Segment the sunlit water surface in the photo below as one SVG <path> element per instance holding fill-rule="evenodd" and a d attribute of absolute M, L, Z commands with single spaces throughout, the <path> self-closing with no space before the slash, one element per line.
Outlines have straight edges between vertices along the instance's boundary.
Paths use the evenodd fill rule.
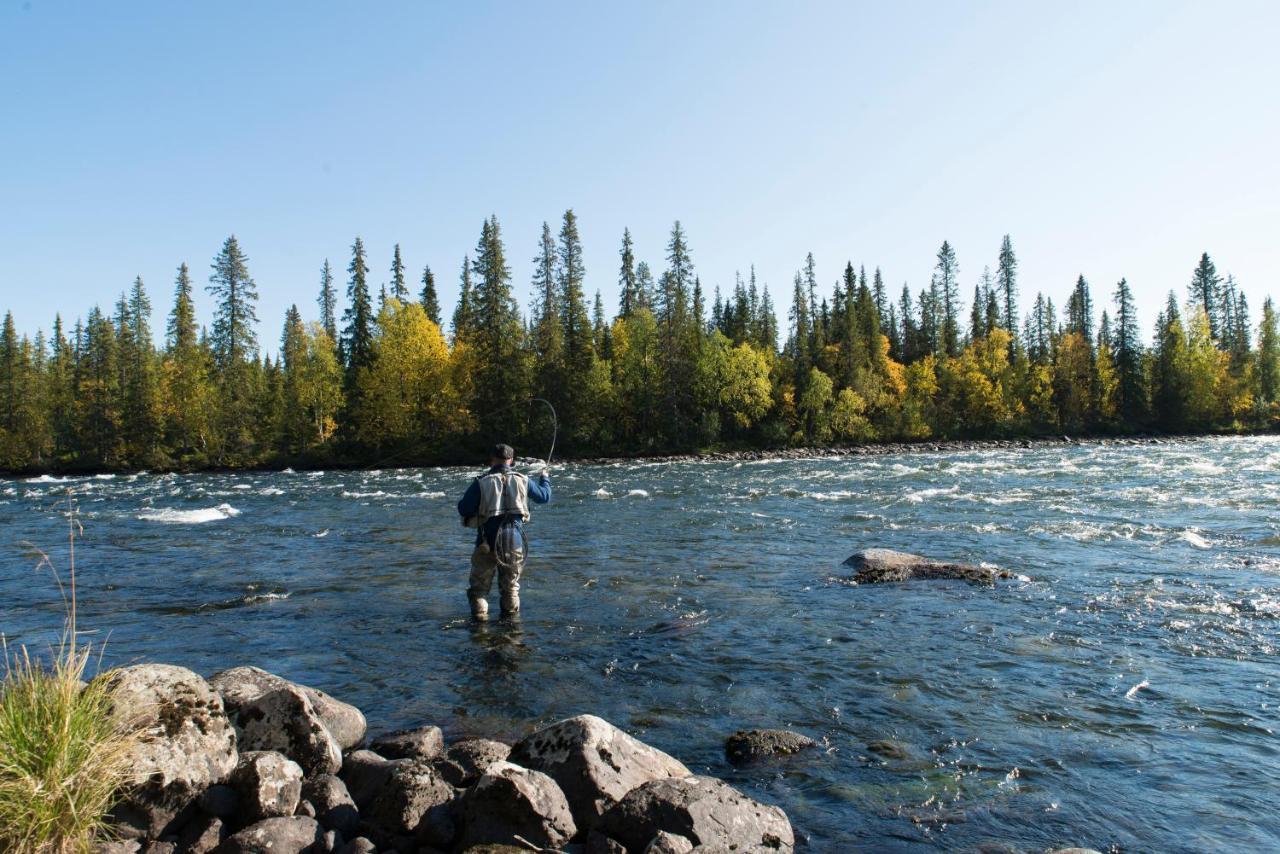
<path fill-rule="evenodd" d="M 566 464 L 556 472 L 554 504 L 536 511 L 520 628 L 472 628 L 464 618 L 469 541 L 453 507 L 474 469 L 442 469 L 0 480 L 0 628 L 9 640 L 44 646 L 60 626 L 61 600 L 24 540 L 66 568 L 65 522 L 57 511 L 71 488 L 85 531 L 78 547 L 80 622 L 107 640 L 106 665 L 158 659 L 209 673 L 234 664 L 256 664 L 359 705 L 377 730 L 419 723 L 440 724 L 448 733 L 516 738 L 539 724 L 583 712 L 597 713 L 704 771 L 784 808 L 811 851 L 971 849 L 987 843 L 1032 851 L 1067 843 L 1128 850 L 1273 850 L 1280 847 L 1280 711 L 1280 439 L 1246 438 L 1139 447 L 1073 446 L 802 461 Z M 991 590 L 955 582 L 852 587 L 840 562 L 870 545 L 996 564 L 1022 576 Z M 823 749 L 784 762 L 735 770 L 722 759 L 723 738 L 741 727 L 792 727 L 822 740 Z M 901 744 L 907 759 L 885 759 L 865 747 L 885 738 Z"/>

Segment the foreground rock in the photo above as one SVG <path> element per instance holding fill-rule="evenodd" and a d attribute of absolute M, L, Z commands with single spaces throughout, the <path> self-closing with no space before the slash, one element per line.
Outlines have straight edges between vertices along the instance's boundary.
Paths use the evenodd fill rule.
<path fill-rule="evenodd" d="M 628 851 L 644 851 L 662 832 L 683 837 L 695 846 L 710 851 L 759 852 L 789 852 L 794 850 L 794 835 L 789 822 L 781 809 L 754 801 L 721 780 L 702 775 L 677 779 L 656 780 L 643 785 L 630 792 L 602 816 L 598 828 L 601 833 L 625 846 Z"/>
<path fill-rule="evenodd" d="M 726 739 L 725 750 L 727 760 L 736 765 L 746 764 L 769 757 L 790 755 L 816 746 L 816 742 L 807 736 L 787 730 L 765 729 L 740 730 Z"/>
<path fill-rule="evenodd" d="M 930 580 L 953 579 L 978 584 L 993 585 L 997 579 L 1008 579 L 1013 577 L 1011 573 L 998 569 L 969 564 L 940 561 L 908 553 L 874 547 L 854 554 L 843 563 L 854 570 L 853 580 L 860 584 L 898 582 L 916 579 Z"/>
<path fill-rule="evenodd" d="M 301 797 L 303 776 L 302 769 L 295 763 L 278 753 L 258 751 L 241 753 L 239 761 L 229 779 L 230 786 L 237 793 L 240 813 L 249 823 L 269 818 L 292 816 L 297 808 Z"/>
<path fill-rule="evenodd" d="M 431 764 L 416 759 L 394 764 L 391 771 L 360 813 L 361 827 L 379 847 L 395 847 L 399 850 L 417 850 L 408 840 L 419 838 L 436 847 L 446 847 L 453 838 L 455 831 L 449 807 L 455 796 L 455 790 L 445 782 Z"/>
<path fill-rule="evenodd" d="M 217 854 L 300 854 L 306 852 L 323 850 L 323 830 L 313 818 L 298 816 L 270 818 L 254 824 L 227 838 L 216 850 Z"/>
<path fill-rule="evenodd" d="M 511 752 L 510 761 L 518 765 L 543 772 L 556 781 L 565 794 L 578 827 L 587 831 L 594 826 L 602 814 L 638 786 L 651 781 L 687 777 L 693 772 L 670 756 L 641 742 L 596 716 L 582 715 L 556 723 L 537 732 L 515 745 Z"/>
<path fill-rule="evenodd" d="M 365 732 L 364 716 L 355 707 L 342 703 L 315 689 L 300 686 L 255 667 L 236 667 L 214 675 L 209 682 L 221 696 L 239 736 L 241 750 L 278 751 L 299 764 L 309 774 L 335 773 L 341 766 L 343 750 L 353 747 L 363 739 Z"/>
<path fill-rule="evenodd" d="M 493 740 L 473 738 L 462 740 L 450 746 L 443 757 L 435 763 L 448 783 L 455 786 L 463 787 L 472 785 L 485 773 L 492 764 L 507 760 L 511 752 L 510 746 Z"/>
<path fill-rule="evenodd" d="M 368 749 L 388 759 L 398 759 L 403 758 L 432 760 L 440 756 L 444 749 L 443 734 L 440 728 L 435 726 L 426 726 L 413 729 L 403 730 L 385 734 L 373 740 Z"/>
<path fill-rule="evenodd" d="M 508 762 L 498 762 L 491 766 L 463 799 L 463 822 L 465 829 L 459 845 L 463 849 L 483 843 L 515 845 L 522 842 L 544 848 L 557 848 L 566 843 L 576 834 L 577 829 L 566 798 L 559 786 L 546 774 L 514 765 Z"/>
<path fill-rule="evenodd" d="M 131 750 L 130 765 L 135 771 L 134 781 L 114 811 L 125 835 L 159 837 L 192 808 L 195 800 L 210 786 L 221 782 L 236 766 L 238 756 L 235 733 L 218 695 L 201 676 L 185 668 L 160 664 L 142 664 L 113 670 L 101 676 L 115 693 L 117 706 L 134 718 L 140 728 L 139 737 Z"/>

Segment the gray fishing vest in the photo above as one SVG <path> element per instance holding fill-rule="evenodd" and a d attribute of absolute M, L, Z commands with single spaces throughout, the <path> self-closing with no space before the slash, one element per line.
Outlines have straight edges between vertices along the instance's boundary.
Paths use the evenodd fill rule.
<path fill-rule="evenodd" d="M 530 517 L 528 502 L 528 477 L 520 472 L 492 472 L 476 478 L 481 492 L 478 513 L 467 520 L 469 527 L 482 527 L 490 518 L 510 514 L 518 514 L 523 523 L 529 521 Z"/>

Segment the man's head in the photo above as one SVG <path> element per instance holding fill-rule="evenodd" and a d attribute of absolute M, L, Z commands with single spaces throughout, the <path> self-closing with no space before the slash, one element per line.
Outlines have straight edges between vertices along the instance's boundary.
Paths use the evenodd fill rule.
<path fill-rule="evenodd" d="M 491 466 L 498 465 L 510 465 L 514 458 L 514 451 L 512 447 L 506 444 L 499 443 L 492 447 L 489 462 Z"/>

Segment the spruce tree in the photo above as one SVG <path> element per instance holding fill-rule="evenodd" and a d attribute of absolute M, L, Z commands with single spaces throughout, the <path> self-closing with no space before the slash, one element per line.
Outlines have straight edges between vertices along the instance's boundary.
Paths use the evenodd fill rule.
<path fill-rule="evenodd" d="M 1214 340 L 1220 340 L 1221 330 L 1221 314 L 1219 302 L 1219 291 L 1222 281 L 1213 262 L 1207 252 L 1204 252 L 1193 273 L 1193 277 L 1188 287 L 1191 300 L 1203 307 L 1209 320 L 1211 334 Z"/>
<path fill-rule="evenodd" d="M 638 290 L 638 284 L 633 247 L 633 240 L 628 228 L 624 228 L 624 232 L 620 252 L 621 261 L 619 274 L 620 306 L 619 317 L 628 318 L 644 301 Z"/>
<path fill-rule="evenodd" d="M 392 278 L 390 295 L 403 304 L 409 301 L 410 296 L 405 277 L 405 269 L 402 259 L 400 246 L 397 242 L 394 247 L 391 271 Z"/>
<path fill-rule="evenodd" d="M 451 323 L 455 343 L 468 337 L 472 330 L 472 318 L 473 286 L 471 275 L 471 263 L 470 256 L 466 255 L 463 260 L 459 276 L 459 299 L 456 304 Z"/>
<path fill-rule="evenodd" d="M 1117 411 L 1123 423 L 1137 427 L 1145 418 L 1147 403 L 1143 371 L 1140 332 L 1131 291 L 1125 279 L 1121 279 L 1114 294 L 1116 317 L 1112 345 L 1113 356 L 1117 373 Z"/>
<path fill-rule="evenodd" d="M 254 325 L 257 321 L 255 306 L 258 298 L 255 284 L 248 271 L 247 258 L 243 253 L 235 236 L 230 235 L 213 261 L 208 291 L 215 299 L 214 318 L 210 341 L 216 364 L 225 383 L 231 374 L 257 354 L 257 340 Z M 233 389 L 233 397 L 238 400 L 245 389 Z"/>
<path fill-rule="evenodd" d="M 420 296 L 420 301 L 428 318 L 438 327 L 442 328 L 442 317 L 434 276 L 429 265 L 424 265 L 421 281 L 422 289 Z"/>
<path fill-rule="evenodd" d="M 1263 303 L 1262 316 L 1258 337 L 1257 370 L 1260 402 L 1270 405 L 1280 400 L 1280 329 L 1272 300 L 1269 296 Z"/>
<path fill-rule="evenodd" d="M 1084 276 L 1080 275 L 1068 301 L 1067 316 L 1067 331 L 1081 336 L 1083 340 L 1091 344 L 1093 337 L 1093 307 L 1088 285 Z"/>
<path fill-rule="evenodd" d="M 540 396 L 550 401 L 557 407 L 562 406 L 565 398 L 564 355 L 564 328 L 557 282 L 557 250 L 555 237 L 548 223 L 544 221 L 538 251 L 533 260 L 534 266 L 532 289 L 535 298 L 532 325 L 532 342 L 535 360 L 536 388 Z"/>
<path fill-rule="evenodd" d="M 1018 335 L 1017 278 L 1017 260 L 1012 245 L 1010 235 L 1006 234 L 1002 240 L 996 276 L 996 286 L 1000 293 L 1002 305 L 1002 325 L 1010 334 L 1010 353 L 1012 358 L 1017 346 Z"/>
<path fill-rule="evenodd" d="M 489 416 L 488 425 L 504 432 L 515 431 L 522 414 L 512 409 L 509 402 L 525 397 L 527 392 L 525 366 L 521 356 L 523 348 L 523 323 L 511 292 L 510 275 L 497 217 L 493 215 L 484 222 L 471 269 L 475 281 L 472 297 L 469 343 L 475 347 L 476 361 L 474 376 L 477 412 L 483 417 Z"/>
<path fill-rule="evenodd" d="M 365 249 L 361 238 L 357 235 L 352 246 L 352 258 L 347 269 L 349 276 L 347 295 L 348 306 L 343 315 L 344 325 L 341 341 L 341 351 L 346 367 L 346 377 L 348 392 L 354 390 L 356 374 L 361 369 L 371 366 L 373 358 L 373 311 L 367 281 L 368 270 Z"/>
<path fill-rule="evenodd" d="M 317 301 L 320 311 L 320 322 L 331 341 L 338 342 L 338 335 L 336 321 L 336 294 L 333 276 L 329 261 L 326 257 L 323 264 L 321 274 L 321 289 Z"/>
<path fill-rule="evenodd" d="M 936 298 L 941 314 L 939 337 L 940 350 L 950 357 L 959 353 L 959 320 L 960 304 L 958 275 L 959 271 L 954 248 L 945 240 L 937 254 L 937 262 L 934 275 L 934 282 L 936 286 Z"/>
<path fill-rule="evenodd" d="M 646 261 L 638 261 L 636 269 L 636 297 L 642 307 L 657 313 L 660 295 L 657 284 L 653 277 L 650 267 Z"/>
<path fill-rule="evenodd" d="M 594 337 L 584 291 L 585 270 L 582 246 L 574 212 L 570 209 L 564 213 L 559 238 L 556 273 L 559 303 L 562 312 L 563 332 L 566 365 L 570 373 L 570 382 L 581 382 L 594 361 Z"/>

